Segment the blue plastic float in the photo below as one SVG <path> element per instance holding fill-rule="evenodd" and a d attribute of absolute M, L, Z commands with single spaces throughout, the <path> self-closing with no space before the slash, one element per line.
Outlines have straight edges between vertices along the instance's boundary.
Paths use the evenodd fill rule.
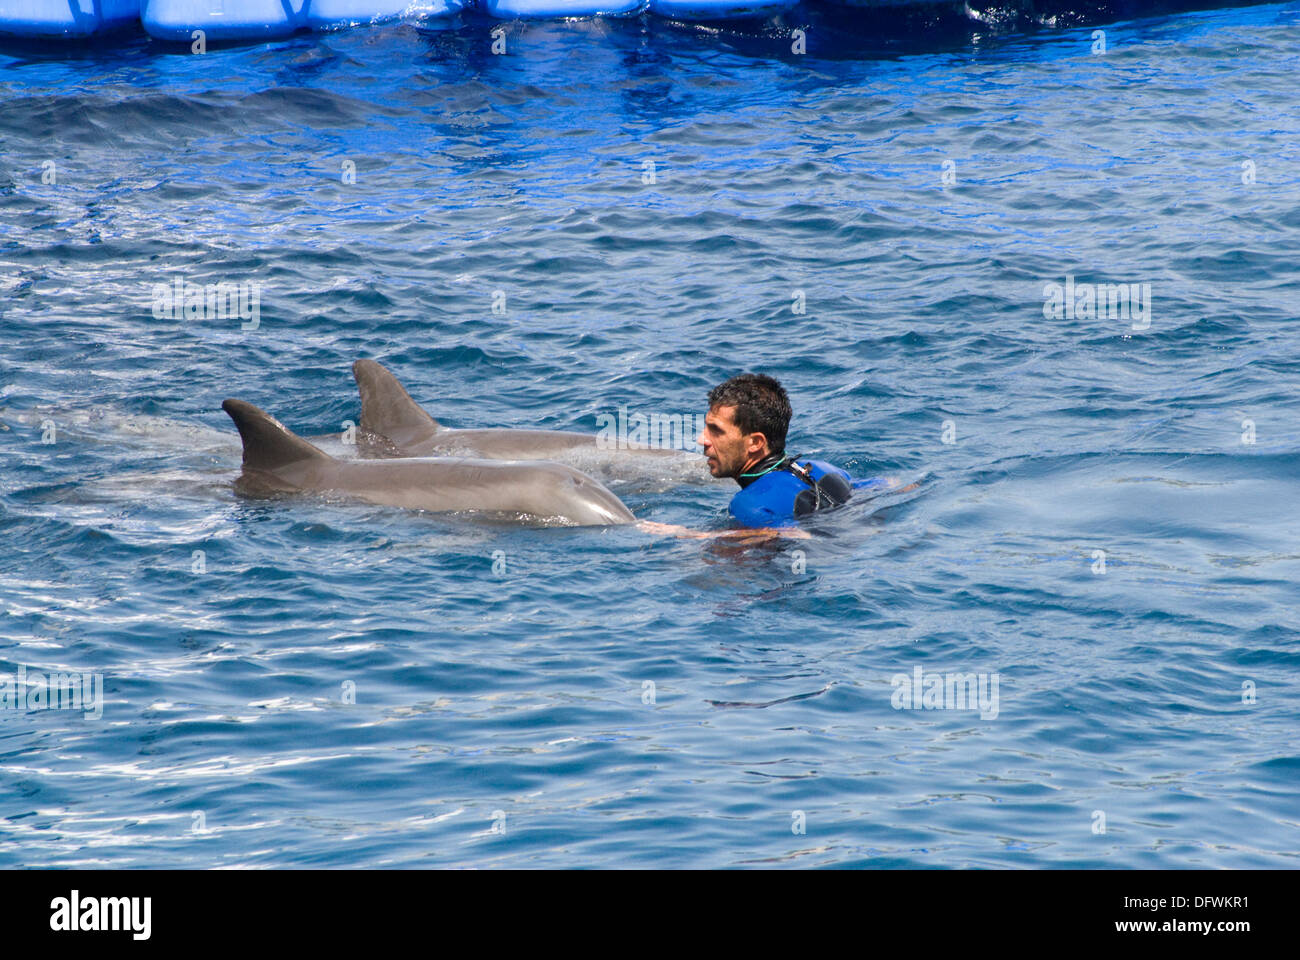
<path fill-rule="evenodd" d="M 939 6 L 959 4 L 962 0 L 824 0 L 822 1 L 834 6 L 847 7 L 870 10 L 874 12 L 905 7 L 916 7 Z"/>
<path fill-rule="evenodd" d="M 196 31 L 203 31 L 205 41 L 260 40 L 284 37 L 304 28 L 316 30 L 402 19 L 435 20 L 454 16 L 474 0 L 0 0 L 0 33 L 27 36 L 88 36 L 131 24 L 138 19 L 153 37 L 190 44 Z M 767 17 L 790 10 L 800 0 L 479 0 L 479 5 L 492 17 L 505 20 L 634 16 L 647 8 L 656 15 L 681 21 L 707 21 Z M 927 0 L 834 0 L 840 3 L 878 5 L 923 3 Z"/>
<path fill-rule="evenodd" d="M 265 39 L 287 36 L 300 29 L 327 29 L 351 25 L 374 23 L 402 18 L 420 19 L 446 17 L 456 14 L 465 6 L 465 0 L 143 0 L 140 17 L 146 31 L 160 39 L 190 43 L 194 31 L 203 30 L 206 41 L 221 40 Z"/>
<path fill-rule="evenodd" d="M 520 19 L 557 19 L 583 17 L 608 16 L 614 17 L 634 15 L 644 8 L 644 0 L 482 0 L 482 5 L 488 14 L 499 19 L 511 20 Z"/>
<path fill-rule="evenodd" d="M 303 25 L 310 29 L 330 29 L 346 26 L 403 19 L 417 20 L 450 18 L 469 5 L 470 0 L 310 0 L 306 5 Z"/>
<path fill-rule="evenodd" d="M 126 26 L 136 21 L 140 13 L 141 0 L 0 0 L 0 33 L 34 37 L 84 37 Z"/>
<path fill-rule="evenodd" d="M 788 11 L 797 4 L 800 0 L 649 0 L 649 10 L 656 15 L 680 21 L 701 21 L 754 18 L 764 18 Z"/>

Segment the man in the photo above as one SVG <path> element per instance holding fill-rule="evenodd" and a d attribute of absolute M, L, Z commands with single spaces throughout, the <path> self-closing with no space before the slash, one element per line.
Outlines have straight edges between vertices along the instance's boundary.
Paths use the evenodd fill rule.
<path fill-rule="evenodd" d="M 709 410 L 699 440 L 713 477 L 732 477 L 742 488 L 731 500 L 730 514 L 747 529 L 703 533 L 672 525 L 641 522 L 642 530 L 696 537 L 747 537 L 759 535 L 808 536 L 794 526 L 798 518 L 845 503 L 857 489 L 892 486 L 886 479 L 853 480 L 846 472 L 823 461 L 794 457 L 785 453 L 785 441 L 792 410 L 786 391 L 775 378 L 760 374 L 740 374 L 715 387 L 709 394 Z"/>

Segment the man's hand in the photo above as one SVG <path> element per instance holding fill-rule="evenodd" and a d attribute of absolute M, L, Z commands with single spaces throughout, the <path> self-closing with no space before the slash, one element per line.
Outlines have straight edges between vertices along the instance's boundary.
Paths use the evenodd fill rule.
<path fill-rule="evenodd" d="M 637 521 L 636 528 L 648 533 L 699 539 L 707 539 L 709 535 L 705 532 L 693 531 L 683 526 L 649 521 Z"/>
<path fill-rule="evenodd" d="M 774 537 L 783 537 L 795 539 L 811 539 L 811 534 L 797 527 L 781 528 L 757 528 L 717 531 L 697 531 L 683 526 L 647 521 L 639 521 L 636 525 L 638 529 L 650 533 L 696 539 L 735 539 L 739 540 L 758 539 L 768 539 Z"/>

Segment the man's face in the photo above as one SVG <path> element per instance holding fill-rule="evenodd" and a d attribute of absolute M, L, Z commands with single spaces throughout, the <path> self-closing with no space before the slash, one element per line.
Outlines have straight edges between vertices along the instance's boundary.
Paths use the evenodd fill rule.
<path fill-rule="evenodd" d="M 706 417 L 704 429 L 696 441 L 702 445 L 711 475 L 716 478 L 736 477 L 751 463 L 756 461 L 766 454 L 767 444 L 765 436 L 759 432 L 744 435 L 734 421 L 735 406 L 718 406 L 710 409 Z"/>

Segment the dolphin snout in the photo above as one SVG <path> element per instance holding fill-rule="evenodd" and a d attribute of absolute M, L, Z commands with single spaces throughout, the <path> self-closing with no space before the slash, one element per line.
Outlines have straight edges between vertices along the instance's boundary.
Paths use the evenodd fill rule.
<path fill-rule="evenodd" d="M 597 481 L 574 469 L 567 478 L 572 501 L 571 518 L 583 525 L 611 525 L 635 522 L 635 518 L 619 498 Z"/>

